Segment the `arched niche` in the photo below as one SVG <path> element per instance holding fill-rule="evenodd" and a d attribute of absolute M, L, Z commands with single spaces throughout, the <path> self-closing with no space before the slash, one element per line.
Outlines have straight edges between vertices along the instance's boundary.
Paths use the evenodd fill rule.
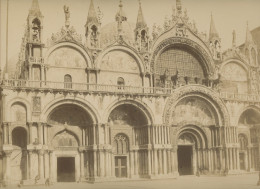
<path fill-rule="evenodd" d="M 247 150 L 248 142 L 247 138 L 245 134 L 240 133 L 238 136 L 239 143 L 240 147 L 240 150 Z"/>
<path fill-rule="evenodd" d="M 258 111 L 254 109 L 249 108 L 249 109 L 246 110 L 240 115 L 238 123 L 239 126 L 249 126 L 260 125 L 260 111 Z"/>
<path fill-rule="evenodd" d="M 172 111 L 171 118 L 171 124 L 174 125 L 178 125 L 184 122 L 197 123 L 200 125 L 205 126 L 209 126 L 216 125 L 217 123 L 214 110 L 206 101 L 201 98 L 190 96 L 192 97 L 187 97 L 180 100 L 175 107 L 176 108 Z"/>
<path fill-rule="evenodd" d="M 247 71 L 242 65 L 237 62 L 233 61 L 230 61 L 221 68 L 221 82 L 220 87 L 222 91 L 236 93 L 241 93 L 243 94 L 248 92 L 248 76 Z"/>
<path fill-rule="evenodd" d="M 26 149 L 27 145 L 27 131 L 22 127 L 17 127 L 13 129 L 12 132 L 12 145 L 19 147 L 23 149 Z"/>
<path fill-rule="evenodd" d="M 26 107 L 23 103 L 17 102 L 16 102 L 11 105 L 11 121 L 14 122 L 26 123 L 27 119 L 27 111 Z"/>
<path fill-rule="evenodd" d="M 47 123 L 50 125 L 66 125 L 71 126 L 86 127 L 89 125 L 93 124 L 93 121 L 88 113 L 80 107 L 76 105 L 70 104 L 65 104 L 57 107 L 50 113 L 47 119 Z"/>
<path fill-rule="evenodd" d="M 129 104 L 123 104 L 118 106 L 113 109 L 109 116 L 108 121 L 111 126 L 144 126 L 148 124 L 148 120 L 145 114 L 140 109 L 133 105 Z"/>

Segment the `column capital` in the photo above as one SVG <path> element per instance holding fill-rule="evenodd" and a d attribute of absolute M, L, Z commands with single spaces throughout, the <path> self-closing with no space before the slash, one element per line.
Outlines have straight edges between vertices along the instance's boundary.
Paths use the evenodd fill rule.
<path fill-rule="evenodd" d="M 29 127 L 33 126 L 33 122 L 27 122 L 27 124 Z"/>
<path fill-rule="evenodd" d="M 44 155 L 45 151 L 46 150 L 41 149 L 39 151 L 38 149 L 38 154 L 42 156 Z"/>
<path fill-rule="evenodd" d="M 6 157 L 10 157 L 13 151 L 11 150 L 5 150 L 4 153 Z"/>
<path fill-rule="evenodd" d="M 3 122 L 3 127 L 6 127 L 10 125 L 12 123 L 8 122 Z"/>

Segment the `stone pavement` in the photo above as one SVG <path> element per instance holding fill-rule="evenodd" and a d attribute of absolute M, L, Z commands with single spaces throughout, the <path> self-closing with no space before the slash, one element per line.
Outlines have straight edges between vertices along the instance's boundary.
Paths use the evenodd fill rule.
<path fill-rule="evenodd" d="M 87 183 L 58 183 L 49 187 L 37 186 L 33 186 L 21 187 L 27 189 L 68 189 L 126 189 L 184 189 L 242 189 L 260 189 L 260 186 L 256 186 L 258 179 L 258 174 L 246 174 L 244 175 L 234 175 L 225 177 L 209 176 L 203 176 L 199 177 L 191 176 L 181 176 L 176 179 L 160 180 L 150 180 L 130 181 L 108 182 L 91 184 Z M 18 188 L 16 187 L 6 187 L 9 188 Z"/>

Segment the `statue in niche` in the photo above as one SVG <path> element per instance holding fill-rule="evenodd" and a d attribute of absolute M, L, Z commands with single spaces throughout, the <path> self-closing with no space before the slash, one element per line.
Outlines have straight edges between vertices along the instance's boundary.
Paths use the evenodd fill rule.
<path fill-rule="evenodd" d="M 39 42 L 40 40 L 40 35 L 39 37 L 40 31 L 40 22 L 37 18 L 33 20 L 32 25 L 32 41 L 35 42 Z"/>
<path fill-rule="evenodd" d="M 141 49 L 143 49 L 147 50 L 148 48 L 148 38 L 146 34 L 146 32 L 147 31 L 143 30 L 141 32 Z"/>

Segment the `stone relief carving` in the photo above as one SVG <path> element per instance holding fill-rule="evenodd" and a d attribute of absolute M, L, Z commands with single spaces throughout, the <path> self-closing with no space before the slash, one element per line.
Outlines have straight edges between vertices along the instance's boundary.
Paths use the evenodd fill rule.
<path fill-rule="evenodd" d="M 236 81 L 247 81 L 247 74 L 245 70 L 239 65 L 234 62 L 231 62 L 227 64 L 222 68 L 221 72 L 223 77 L 223 79 L 227 80 Z"/>
<path fill-rule="evenodd" d="M 102 70 L 121 71 L 127 72 L 126 71 L 130 72 L 139 73 L 139 70 L 138 65 L 135 59 L 130 55 L 124 52 L 116 51 L 112 51 L 105 55 L 102 60 L 101 67 Z"/>
<path fill-rule="evenodd" d="M 171 119 L 172 121 L 171 123 L 174 125 L 178 125 L 178 123 L 180 123 L 184 121 L 199 122 L 200 124 L 205 126 L 214 125 L 216 124 L 214 119 L 214 115 L 212 115 L 212 113 L 209 107 L 204 101 L 194 98 L 188 98 L 190 99 L 185 99 L 180 102 L 177 104 L 175 109 L 172 113 Z"/>
<path fill-rule="evenodd" d="M 78 44 L 83 47 L 85 47 L 84 46 L 82 42 L 82 37 L 81 35 L 76 33 L 76 31 L 73 26 L 66 28 L 62 27 L 61 30 L 57 33 L 56 34 L 52 33 L 52 35 L 50 39 L 48 39 L 47 44 L 47 46 L 51 46 L 57 43 L 62 42 L 68 41 L 69 42 L 74 42 Z"/>
<path fill-rule="evenodd" d="M 48 63 L 53 66 L 62 67 L 71 67 L 84 68 L 87 66 L 84 57 L 77 51 L 71 48 L 67 47 L 63 47 L 56 50 L 50 55 L 48 59 Z"/>
<path fill-rule="evenodd" d="M 179 37 L 188 37 L 185 25 L 179 25 L 179 23 L 176 27 L 176 36 Z"/>
<path fill-rule="evenodd" d="M 53 143 L 52 143 L 54 147 L 77 147 L 78 145 L 78 143 L 76 139 L 73 135 L 69 133 L 66 130 L 61 133 L 55 136 L 53 140 Z"/>
<path fill-rule="evenodd" d="M 34 112 L 41 112 L 41 97 L 34 96 L 36 97 L 32 97 L 33 111 Z"/>
<path fill-rule="evenodd" d="M 182 97 L 189 94 L 200 94 L 205 95 L 211 99 L 211 100 L 217 104 L 217 108 L 219 108 L 222 113 L 221 118 L 222 123 L 218 123 L 218 124 L 222 124 L 226 126 L 230 125 L 229 124 L 229 116 L 225 106 L 223 102 L 216 93 L 209 89 L 205 87 L 191 86 L 186 86 L 178 89 L 168 100 L 166 104 L 163 117 L 164 119 L 165 124 L 170 124 L 171 117 L 172 115 L 172 111 L 175 106 L 176 102 Z"/>

